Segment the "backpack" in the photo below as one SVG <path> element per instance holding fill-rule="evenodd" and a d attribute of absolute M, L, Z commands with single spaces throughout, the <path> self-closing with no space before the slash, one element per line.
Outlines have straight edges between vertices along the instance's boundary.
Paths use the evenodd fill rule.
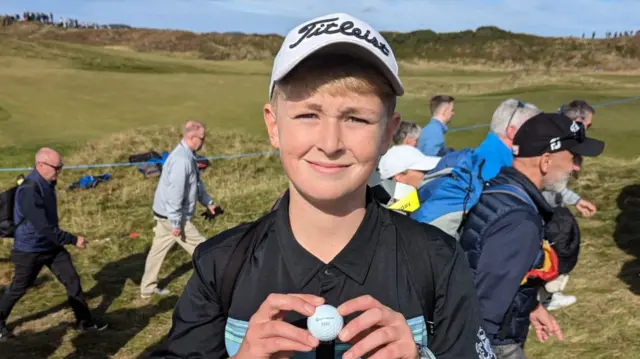
<path fill-rule="evenodd" d="M 137 168 L 143 174 L 145 178 L 156 177 L 161 176 L 162 167 L 169 156 L 169 152 L 164 152 L 160 155 L 154 152 L 150 152 L 150 158 L 144 160 L 139 162 L 147 161 Z M 146 154 L 133 155 L 138 156 L 141 160 Z M 132 159 L 130 156 L 130 160 Z"/>
<path fill-rule="evenodd" d="M 579 227 L 574 216 L 568 208 L 564 207 L 556 207 L 551 218 L 545 226 L 545 232 L 550 244 L 557 254 L 558 260 L 558 274 L 567 274 L 572 271 L 577 264 L 580 250 L 580 240 L 581 236 Z"/>
<path fill-rule="evenodd" d="M 23 223 L 24 219 L 17 224 L 14 223 L 14 216 L 15 196 L 19 187 L 33 182 L 32 181 L 23 177 L 25 176 L 19 175 L 15 185 L 4 192 L 0 194 L 0 238 L 13 238 L 17 227 Z"/>
<path fill-rule="evenodd" d="M 482 170 L 485 160 L 478 155 L 473 149 L 463 149 L 463 150 L 450 153 L 444 156 L 435 168 L 426 174 L 419 192 L 421 199 L 420 207 L 410 215 L 416 221 L 430 224 L 439 228 L 459 240 L 460 231 L 464 225 L 466 214 L 478 201 L 483 191 L 485 183 L 481 176 Z"/>
<path fill-rule="evenodd" d="M 258 220 L 249 224 L 241 239 L 237 241 L 229 255 L 229 259 L 222 273 L 222 279 L 217 284 L 217 291 L 220 295 L 220 305 L 224 318 L 228 318 L 229 311 L 235 287 L 240 273 L 245 262 L 252 257 L 255 249 L 266 234 L 274 216 L 275 211 L 271 211 Z M 416 241 L 410 241 L 404 240 L 405 236 L 398 235 L 400 247 L 408 261 L 410 276 L 421 300 L 421 305 L 427 329 L 428 339 L 427 343 L 431 343 L 435 330 L 434 320 L 435 282 L 429 254 L 425 255 L 423 248 L 418 248 Z M 417 231 L 406 236 L 412 238 L 425 234 L 419 230 L 420 225 L 400 214 L 389 211 L 391 220 L 397 228 L 411 229 Z M 419 274 L 421 281 L 416 280 Z M 428 273 L 426 276 L 420 274 Z"/>
<path fill-rule="evenodd" d="M 83 176 L 77 181 L 72 184 L 68 187 L 69 190 L 73 190 L 79 188 L 85 189 L 94 188 L 101 182 L 107 181 L 111 179 L 111 175 L 108 173 L 98 176 Z"/>

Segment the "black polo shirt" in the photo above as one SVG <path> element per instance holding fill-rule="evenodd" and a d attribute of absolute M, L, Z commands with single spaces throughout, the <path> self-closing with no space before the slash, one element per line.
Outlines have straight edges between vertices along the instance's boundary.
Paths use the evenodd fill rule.
<path fill-rule="evenodd" d="M 455 240 L 435 227 L 410 221 L 412 225 L 421 226 L 423 235 L 412 239 L 423 244 L 425 253 L 430 252 L 436 295 L 434 314 L 435 334 L 430 343 L 426 343 L 427 337 L 419 297 L 407 270 L 407 260 L 399 249 L 396 231 L 404 231 L 390 220 L 390 213 L 368 194 L 366 214 L 355 235 L 342 251 L 330 263 L 325 264 L 302 247 L 293 236 L 289 220 L 287 192 L 276 210 L 265 236 L 254 252 L 254 257 L 243 267 L 235 289 L 227 320 L 222 315 L 215 283 L 220 280 L 231 250 L 246 229 L 246 225 L 233 228 L 210 239 L 198 246 L 193 256 L 194 272 L 174 310 L 172 327 L 166 340 L 152 357 L 173 358 L 226 358 L 237 351 L 245 334 L 249 320 L 270 293 L 298 293 L 313 294 L 325 298 L 325 302 L 336 307 L 349 300 L 367 294 L 394 310 L 403 314 L 412 330 L 416 343 L 426 345 L 438 359 L 495 358 L 482 329 L 477 297 L 466 258 Z M 306 329 L 306 317 L 291 311 L 284 320 Z M 339 359 L 350 345 L 337 341 L 332 350 Z M 293 358 L 316 358 L 316 353 L 299 353 Z M 345 318 L 345 323 L 354 318 L 355 314 Z"/>

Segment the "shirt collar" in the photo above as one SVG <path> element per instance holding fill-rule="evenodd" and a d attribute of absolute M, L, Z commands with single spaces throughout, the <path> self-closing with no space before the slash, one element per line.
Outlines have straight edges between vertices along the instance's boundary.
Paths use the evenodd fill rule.
<path fill-rule="evenodd" d="M 448 126 L 442 122 L 438 120 L 434 117 L 432 119 L 431 117 L 431 122 L 434 122 L 438 124 L 442 129 L 445 134 L 448 130 Z"/>
<path fill-rule="evenodd" d="M 345 247 L 329 264 L 335 267 L 353 280 L 362 285 L 365 280 L 372 263 L 381 230 L 379 218 L 380 207 L 373 197 L 369 189 L 367 189 L 366 212 L 363 220 L 353 237 Z M 296 285 L 301 289 L 310 281 L 325 264 L 301 246 L 294 237 L 291 228 L 288 209 L 289 201 L 289 191 L 287 191 L 281 201 L 275 220 L 275 228 L 282 253 L 288 270 Z"/>
<path fill-rule="evenodd" d="M 195 160 L 196 158 L 196 154 L 191 150 L 183 139 L 182 141 L 181 139 L 180 145 L 184 147 L 184 149 L 188 151 L 192 156 Z"/>

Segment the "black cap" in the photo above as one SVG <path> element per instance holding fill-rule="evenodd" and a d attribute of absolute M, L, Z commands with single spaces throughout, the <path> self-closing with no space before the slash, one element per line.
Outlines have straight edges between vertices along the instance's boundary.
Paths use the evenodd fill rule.
<path fill-rule="evenodd" d="M 596 157 L 602 153 L 605 145 L 603 141 L 587 138 L 585 129 L 583 124 L 572 120 L 563 114 L 551 113 L 540 113 L 524 123 L 517 132 L 514 138 L 512 150 L 514 157 L 535 157 L 543 155 L 545 153 L 551 153 L 563 151 L 569 151 L 575 154 L 588 157 Z"/>

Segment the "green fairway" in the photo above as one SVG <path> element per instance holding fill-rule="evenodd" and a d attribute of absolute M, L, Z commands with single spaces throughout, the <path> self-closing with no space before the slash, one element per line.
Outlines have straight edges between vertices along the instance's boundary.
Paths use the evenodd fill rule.
<path fill-rule="evenodd" d="M 39 146 L 51 146 L 63 152 L 65 165 L 121 162 L 134 152 L 169 151 L 179 142 L 180 127 L 186 120 L 199 119 L 208 125 L 209 133 L 203 156 L 270 151 L 262 117 L 262 106 L 266 103 L 271 63 L 266 61 L 206 61 L 183 55 L 164 55 L 50 42 L 28 42 L 0 38 L 0 167 L 29 167 Z M 11 358 L 137 358 L 160 341 L 169 329 L 172 309 L 191 272 L 189 257 L 180 247 L 170 253 L 160 274 L 173 296 L 148 302 L 140 299 L 138 292 L 145 256 L 153 236 L 151 206 L 156 179 L 145 179 L 133 168 L 65 170 L 58 186 L 62 227 L 88 237 L 90 247 L 84 251 L 70 248 L 92 306 L 115 330 L 89 336 L 79 335 L 67 327 L 74 320 L 71 310 L 65 306 L 65 291 L 47 270 L 43 270 L 37 285 L 16 307 L 8 323 L 19 336 L 17 344 L 0 343 L 0 353 L 12 353 Z M 597 204 L 600 212 L 592 219 L 580 219 L 583 233 L 582 256 L 566 292 L 578 296 L 578 304 L 556 313 L 567 338 L 565 343 L 537 343 L 533 334 L 526 348 L 532 358 L 639 358 L 640 346 L 640 322 L 637 313 L 640 308 L 639 251 L 623 243 L 639 242 L 637 213 L 620 205 L 626 200 L 640 202 L 639 149 L 634 140 L 640 139 L 640 100 L 598 108 L 590 135 L 607 141 L 604 157 L 586 163 L 576 191 Z M 456 97 L 455 114 L 450 129 L 488 123 L 498 103 L 510 97 L 533 103 L 545 111 L 556 111 L 560 105 L 574 99 L 584 99 L 595 105 L 640 95 L 640 74 L 573 72 L 526 72 L 521 70 L 471 69 L 402 63 L 401 75 L 408 92 L 397 108 L 404 118 L 424 125 L 429 119 L 428 103 L 431 96 L 445 93 Z M 209 237 L 239 223 L 253 220 L 269 208 L 287 184 L 277 157 L 215 160 L 202 176 L 214 198 L 225 206 L 226 214 L 209 224 L 197 219 L 195 224 Z M 476 146 L 485 136 L 487 127 L 447 134 L 447 146 L 458 148 Z M 70 192 L 65 188 L 85 174 L 101 174 L 109 170 L 114 179 L 92 190 Z M 10 283 L 13 268 L 8 259 L 12 241 L 0 239 L 0 292 Z M 18 173 L 0 172 L 0 189 L 8 188 Z M 131 240 L 127 234 L 139 231 L 140 236 Z"/>

